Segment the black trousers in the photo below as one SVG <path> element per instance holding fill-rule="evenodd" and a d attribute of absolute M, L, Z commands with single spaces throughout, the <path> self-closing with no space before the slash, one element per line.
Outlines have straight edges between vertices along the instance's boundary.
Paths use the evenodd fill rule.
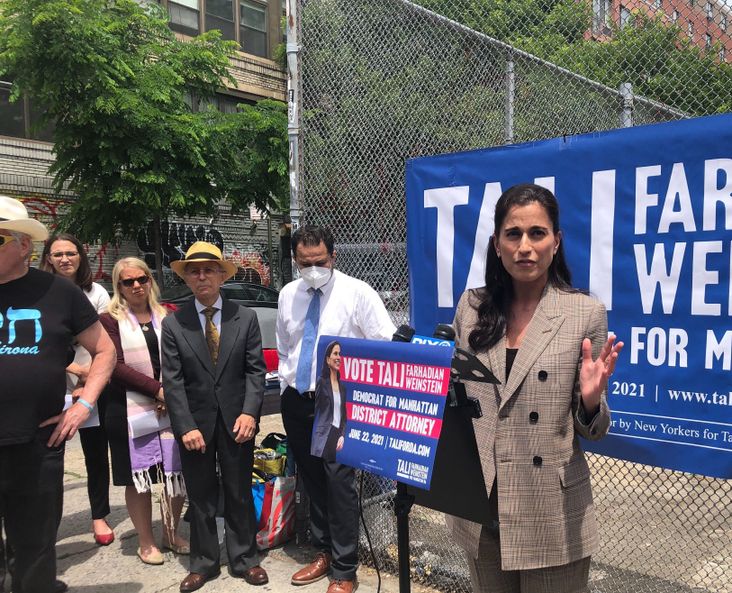
<path fill-rule="evenodd" d="M 225 537 L 229 566 L 232 573 L 239 576 L 247 570 L 260 564 L 256 543 L 257 525 L 251 491 L 254 443 L 253 439 L 238 445 L 230 435 L 220 413 L 217 419 L 214 437 L 207 446 L 205 453 L 189 451 L 180 442 L 180 454 L 189 502 L 190 537 L 190 571 L 210 576 L 220 571 L 220 559 L 216 520 L 217 503 L 219 498 L 219 482 L 216 471 L 217 459 L 221 471 L 224 505 Z"/>
<path fill-rule="evenodd" d="M 110 477 L 107 434 L 104 423 L 105 411 L 105 399 L 102 395 L 99 399 L 97 404 L 100 421 L 100 426 L 81 429 L 79 433 L 84 456 L 87 473 L 87 490 L 90 504 L 92 519 L 103 519 L 110 513 L 109 496 Z"/>
<path fill-rule="evenodd" d="M 325 461 L 310 454 L 314 416 L 314 401 L 303 398 L 295 389 L 287 387 L 282 395 L 281 404 L 282 417 L 289 444 L 298 467 L 298 475 L 302 478 L 310 500 L 310 526 L 313 545 L 319 550 L 332 554 L 333 560 L 332 566 L 334 579 L 351 580 L 355 579 L 358 562 L 358 545 L 359 531 L 358 498 L 354 469 L 336 462 Z"/>
<path fill-rule="evenodd" d="M 4 518 L 6 534 L 13 547 L 15 560 L 13 587 L 14 593 L 53 593 L 56 576 L 56 553 L 55 548 L 58 524 L 62 513 L 64 446 L 49 448 L 45 445 L 54 426 L 40 431 L 33 441 L 23 444 L 0 446 L 0 514 Z"/>

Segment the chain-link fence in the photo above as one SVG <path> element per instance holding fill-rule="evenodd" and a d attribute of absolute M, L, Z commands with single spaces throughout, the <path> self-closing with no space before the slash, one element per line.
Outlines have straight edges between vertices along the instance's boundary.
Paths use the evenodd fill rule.
<path fill-rule="evenodd" d="M 418 5 L 404 0 L 297 0 L 300 58 L 299 207 L 304 221 L 330 226 L 336 232 L 339 268 L 367 281 L 380 292 L 397 323 L 408 318 L 404 165 L 408 158 L 669 120 L 732 110 L 732 41 L 727 28 L 732 12 L 729 0 L 626 0 L 421 0 Z M 597 592 L 732 592 L 732 486 L 727 482 L 590 455 L 602 545 L 592 564 L 591 589 Z M 446 592 L 471 590 L 463 554 L 451 543 L 440 514 L 415 506 L 411 516 L 412 579 Z M 365 516 L 379 564 L 392 572 L 396 570 L 396 537 L 392 485 L 367 474 L 364 485 Z"/>

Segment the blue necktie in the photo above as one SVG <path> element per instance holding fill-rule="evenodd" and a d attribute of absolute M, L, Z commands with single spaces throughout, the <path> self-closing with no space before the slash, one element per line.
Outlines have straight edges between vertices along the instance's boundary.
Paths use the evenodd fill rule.
<path fill-rule="evenodd" d="M 319 289 L 314 289 L 310 288 L 308 292 L 312 294 L 311 300 L 306 314 L 300 355 L 298 361 L 296 375 L 296 389 L 302 393 L 308 391 L 310 387 L 313 356 L 319 323 L 320 311 L 320 297 L 323 292 Z"/>

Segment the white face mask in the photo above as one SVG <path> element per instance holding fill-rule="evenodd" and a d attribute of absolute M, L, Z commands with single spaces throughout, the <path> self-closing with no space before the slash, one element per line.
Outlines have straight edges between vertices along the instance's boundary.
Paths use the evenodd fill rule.
<path fill-rule="evenodd" d="M 333 272 L 332 268 L 321 267 L 317 266 L 313 266 L 300 269 L 301 276 L 305 282 L 307 284 L 314 289 L 318 289 L 327 284 L 331 277 Z"/>

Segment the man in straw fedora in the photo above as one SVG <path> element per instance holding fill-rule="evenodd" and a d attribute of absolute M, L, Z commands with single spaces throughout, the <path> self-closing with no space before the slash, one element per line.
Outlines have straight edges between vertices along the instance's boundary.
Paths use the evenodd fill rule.
<path fill-rule="evenodd" d="M 4 516 L 7 535 L 16 555 L 12 590 L 24 593 L 50 593 L 66 590 L 66 584 L 56 580 L 55 541 L 62 512 L 64 442 L 75 435 L 81 424 L 87 420 L 103 387 L 107 384 L 116 360 L 114 346 L 98 320 L 97 313 L 79 288 L 64 278 L 28 267 L 28 261 L 33 249 L 32 240 L 43 241 L 49 235 L 43 224 L 30 218 L 25 207 L 20 201 L 0 195 L 0 375 L 3 381 L 0 398 L 0 513 Z M 75 341 L 91 353 L 93 360 L 80 398 L 63 412 L 66 386 L 65 373 L 70 348 Z"/>
<path fill-rule="evenodd" d="M 268 583 L 267 573 L 259 564 L 256 542 L 257 523 L 251 495 L 254 437 L 262 403 L 266 368 L 262 352 L 260 330 L 255 312 L 223 298 L 220 293 L 220 286 L 236 272 L 236 266 L 223 259 L 220 249 L 208 242 L 195 242 L 188 250 L 184 259 L 170 263 L 174 272 L 184 279 L 195 296 L 174 314 L 166 317 L 162 323 L 163 387 L 174 433 L 181 443 L 181 462 L 190 504 L 191 543 L 190 572 L 180 585 L 181 593 L 195 591 L 220 573 L 219 548 L 215 517 L 219 489 L 216 471 L 217 458 L 221 470 L 223 490 L 227 553 L 231 573 L 256 586 Z"/>

